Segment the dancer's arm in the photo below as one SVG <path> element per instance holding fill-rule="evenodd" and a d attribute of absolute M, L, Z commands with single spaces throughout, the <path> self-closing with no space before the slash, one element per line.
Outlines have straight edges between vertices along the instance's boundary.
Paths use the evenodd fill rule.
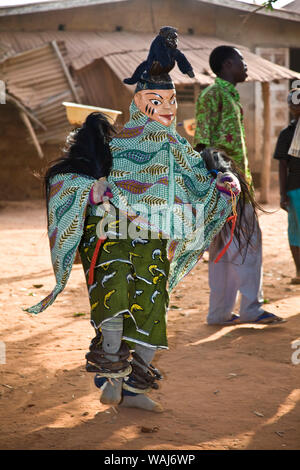
<path fill-rule="evenodd" d="M 98 204 L 103 201 L 103 197 L 105 196 L 109 198 L 112 198 L 113 196 L 110 190 L 110 187 L 105 177 L 101 178 L 95 182 L 91 190 L 89 200 L 91 204 Z"/>
<path fill-rule="evenodd" d="M 221 193 L 231 197 L 231 191 L 235 196 L 239 195 L 241 191 L 241 187 L 238 179 L 235 175 L 230 172 L 224 172 L 226 173 L 218 172 L 216 180 L 216 186 L 217 188 Z"/>
<path fill-rule="evenodd" d="M 280 193 L 280 207 L 286 211 L 288 210 L 288 205 L 289 203 L 287 193 L 287 172 L 288 174 L 287 160 L 280 160 L 279 165 L 279 173 Z"/>

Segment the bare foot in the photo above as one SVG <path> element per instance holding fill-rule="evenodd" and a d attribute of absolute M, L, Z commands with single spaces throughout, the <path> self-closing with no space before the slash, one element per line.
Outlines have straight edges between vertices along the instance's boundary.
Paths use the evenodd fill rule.
<path fill-rule="evenodd" d="M 147 395 L 143 394 L 139 394 L 135 395 L 127 395 L 123 396 L 123 399 L 119 406 L 121 407 L 138 408 L 149 411 L 160 413 L 164 411 L 162 405 L 150 399 Z"/>
<path fill-rule="evenodd" d="M 122 396 L 122 385 L 123 379 L 121 378 L 119 379 L 110 379 L 110 380 L 106 382 L 102 389 L 102 393 L 100 397 L 100 401 L 103 405 L 104 404 L 116 405 L 120 403 Z"/>

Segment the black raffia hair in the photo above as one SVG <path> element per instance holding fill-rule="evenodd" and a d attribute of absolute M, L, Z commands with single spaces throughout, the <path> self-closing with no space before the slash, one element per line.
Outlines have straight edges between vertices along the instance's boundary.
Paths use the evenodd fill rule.
<path fill-rule="evenodd" d="M 46 184 L 48 184 L 49 179 L 60 173 L 78 173 L 93 177 L 97 179 L 103 176 L 108 176 L 112 165 L 112 157 L 109 146 L 110 141 L 115 132 L 114 128 L 103 114 L 97 112 L 89 115 L 81 127 L 71 131 L 66 140 L 66 144 L 62 156 L 50 164 L 45 176 Z"/>
<path fill-rule="evenodd" d="M 109 175 L 112 165 L 112 156 L 109 145 L 110 140 L 116 132 L 114 127 L 110 124 L 106 116 L 99 112 L 94 112 L 89 115 L 81 127 L 71 131 L 66 140 L 66 144 L 63 150 L 63 155 L 51 163 L 46 171 L 44 178 L 47 207 L 49 196 L 49 183 L 51 178 L 58 174 L 75 173 L 89 176 L 98 179 Z"/>
<path fill-rule="evenodd" d="M 207 168 L 215 178 L 216 174 L 215 170 L 223 172 L 229 171 L 237 177 L 241 186 L 241 193 L 240 193 L 237 205 L 237 219 L 234 234 L 238 242 L 240 253 L 242 246 L 246 245 L 246 248 L 244 256 L 246 256 L 248 246 L 251 244 L 251 238 L 255 229 L 256 224 L 258 220 L 257 212 L 258 210 L 266 212 L 255 200 L 251 192 L 244 176 L 235 163 L 224 151 L 212 148 L 206 148 L 200 152 Z M 254 216 L 250 221 L 244 217 L 245 207 L 247 203 L 252 205 Z M 223 230 L 228 230 L 228 224 L 225 224 Z"/>

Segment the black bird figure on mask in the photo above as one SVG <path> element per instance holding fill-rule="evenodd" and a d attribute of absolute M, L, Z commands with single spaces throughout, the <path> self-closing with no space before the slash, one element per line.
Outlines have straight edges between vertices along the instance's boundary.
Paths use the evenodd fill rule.
<path fill-rule="evenodd" d="M 153 41 L 151 45 L 147 60 L 143 61 L 136 69 L 132 76 L 132 77 L 124 79 L 124 83 L 132 85 L 136 83 L 141 79 L 146 80 L 152 76 L 156 76 L 168 74 L 174 67 L 176 63 L 182 73 L 186 74 L 192 78 L 195 76 L 191 65 L 183 53 L 177 48 L 178 40 L 177 30 L 174 27 L 166 26 L 161 28 L 159 33 Z"/>

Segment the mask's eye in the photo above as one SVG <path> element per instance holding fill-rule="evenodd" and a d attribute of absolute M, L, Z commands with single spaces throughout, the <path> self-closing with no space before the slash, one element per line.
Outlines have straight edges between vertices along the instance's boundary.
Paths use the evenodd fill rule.
<path fill-rule="evenodd" d="M 151 103 L 155 105 L 155 106 L 159 106 L 161 103 L 161 101 L 157 99 L 151 99 L 151 101 L 150 99 Z"/>
<path fill-rule="evenodd" d="M 173 98 L 170 102 L 171 106 L 172 105 L 176 104 L 176 98 Z"/>

